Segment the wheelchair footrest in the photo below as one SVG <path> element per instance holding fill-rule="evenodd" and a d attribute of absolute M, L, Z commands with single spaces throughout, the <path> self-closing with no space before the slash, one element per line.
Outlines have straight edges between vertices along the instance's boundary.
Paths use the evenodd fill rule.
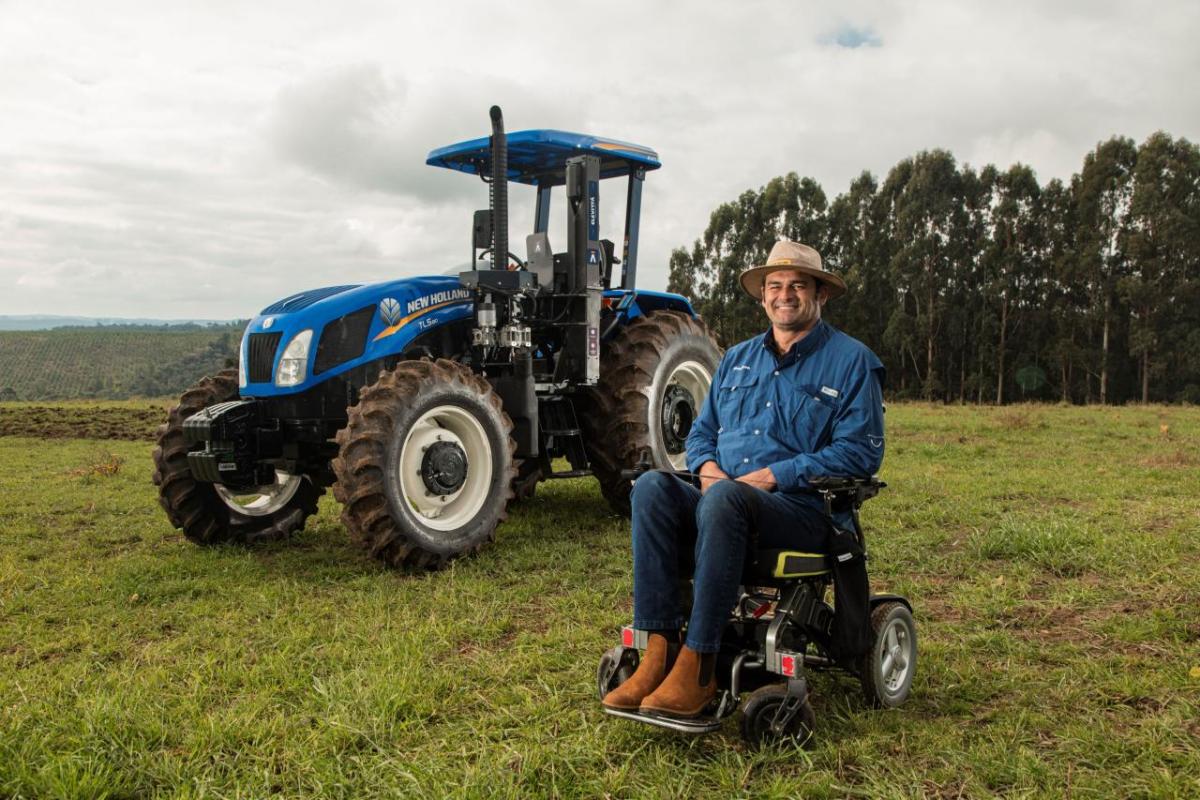
<path fill-rule="evenodd" d="M 684 719 L 680 719 L 643 713 L 635 711 L 625 711 L 603 707 L 605 713 L 615 716 L 679 732 L 696 734 L 713 732 L 719 729 L 722 721 L 714 717 L 706 716 Z"/>

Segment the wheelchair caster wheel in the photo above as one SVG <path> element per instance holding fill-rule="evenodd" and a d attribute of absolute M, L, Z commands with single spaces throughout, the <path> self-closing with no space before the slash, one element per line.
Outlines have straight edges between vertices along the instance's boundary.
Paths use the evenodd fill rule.
<path fill-rule="evenodd" d="M 789 697 L 786 686 L 777 684 L 761 687 L 752 693 L 744 708 L 741 724 L 741 735 L 750 746 L 757 747 L 774 743 L 787 743 L 807 747 L 812 746 L 815 715 L 808 698 L 804 698 L 790 719 L 783 719 L 786 715 L 785 704 Z"/>
<path fill-rule="evenodd" d="M 639 662 L 639 653 L 636 649 L 623 647 L 618 645 L 606 651 L 600 660 L 597 671 L 597 683 L 598 699 L 603 700 L 607 694 L 630 678 L 637 669 Z"/>
<path fill-rule="evenodd" d="M 885 602 L 872 610 L 871 619 L 873 641 L 871 651 L 863 658 L 860 670 L 860 680 L 866 700 L 877 708 L 895 708 L 904 703 L 909 694 L 917 663 L 917 641 L 914 620 L 908 608 L 900 602 Z"/>

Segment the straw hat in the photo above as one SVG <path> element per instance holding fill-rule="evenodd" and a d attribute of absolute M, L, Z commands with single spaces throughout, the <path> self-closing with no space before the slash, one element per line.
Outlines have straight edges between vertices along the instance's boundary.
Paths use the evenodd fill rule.
<path fill-rule="evenodd" d="M 754 298 L 761 301 L 763 281 L 768 273 L 782 269 L 793 270 L 810 276 L 822 282 L 828 287 L 829 299 L 833 299 L 845 293 L 846 285 L 842 278 L 824 269 L 820 254 L 814 249 L 806 245 L 786 240 L 779 240 L 772 248 L 765 265 L 751 266 L 741 272 L 740 281 L 743 289 Z"/>

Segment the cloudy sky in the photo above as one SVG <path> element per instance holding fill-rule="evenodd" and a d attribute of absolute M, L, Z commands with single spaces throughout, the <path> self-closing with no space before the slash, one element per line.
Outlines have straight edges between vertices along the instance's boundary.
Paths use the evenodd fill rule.
<path fill-rule="evenodd" d="M 665 168 L 650 175 L 644 200 L 640 285 L 662 289 L 670 250 L 695 240 L 715 206 L 790 170 L 818 179 L 832 199 L 864 168 L 882 176 L 897 160 L 923 149 L 943 146 L 971 165 L 1029 163 L 1043 180 L 1071 175 L 1095 143 L 1117 132 L 1140 141 L 1155 130 L 1200 139 L 1200 2 L 1057 2 L 626 2 L 334 2 L 57 2 L 0 0 L 0 315 L 37 313 L 174 318 L 247 318 L 272 300 L 307 287 L 445 272 L 468 259 L 470 210 L 486 206 L 486 187 L 475 178 L 423 165 L 429 149 L 488 133 L 487 107 L 501 104 L 509 130 L 550 127 L 620 138 L 657 148 Z M 527 191 L 514 196 L 514 240 L 531 226 Z M 623 205 L 622 190 L 601 194 L 607 217 Z M 566 232 L 554 227 L 551 241 L 564 248 Z"/>

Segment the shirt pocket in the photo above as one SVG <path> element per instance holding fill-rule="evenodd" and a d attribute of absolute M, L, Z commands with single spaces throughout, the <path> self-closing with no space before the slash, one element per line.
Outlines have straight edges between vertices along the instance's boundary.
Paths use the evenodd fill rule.
<path fill-rule="evenodd" d="M 841 401 L 822 393 L 819 386 L 805 385 L 797 388 L 790 398 L 792 426 L 806 437 L 805 448 L 809 452 L 817 450 L 825 446 L 830 442 L 833 422 L 841 408 Z"/>
<path fill-rule="evenodd" d="M 753 411 L 749 406 L 759 378 L 748 370 L 737 370 L 730 373 L 721 381 L 718 391 L 718 409 L 720 413 L 720 426 L 723 430 L 742 426 Z"/>

